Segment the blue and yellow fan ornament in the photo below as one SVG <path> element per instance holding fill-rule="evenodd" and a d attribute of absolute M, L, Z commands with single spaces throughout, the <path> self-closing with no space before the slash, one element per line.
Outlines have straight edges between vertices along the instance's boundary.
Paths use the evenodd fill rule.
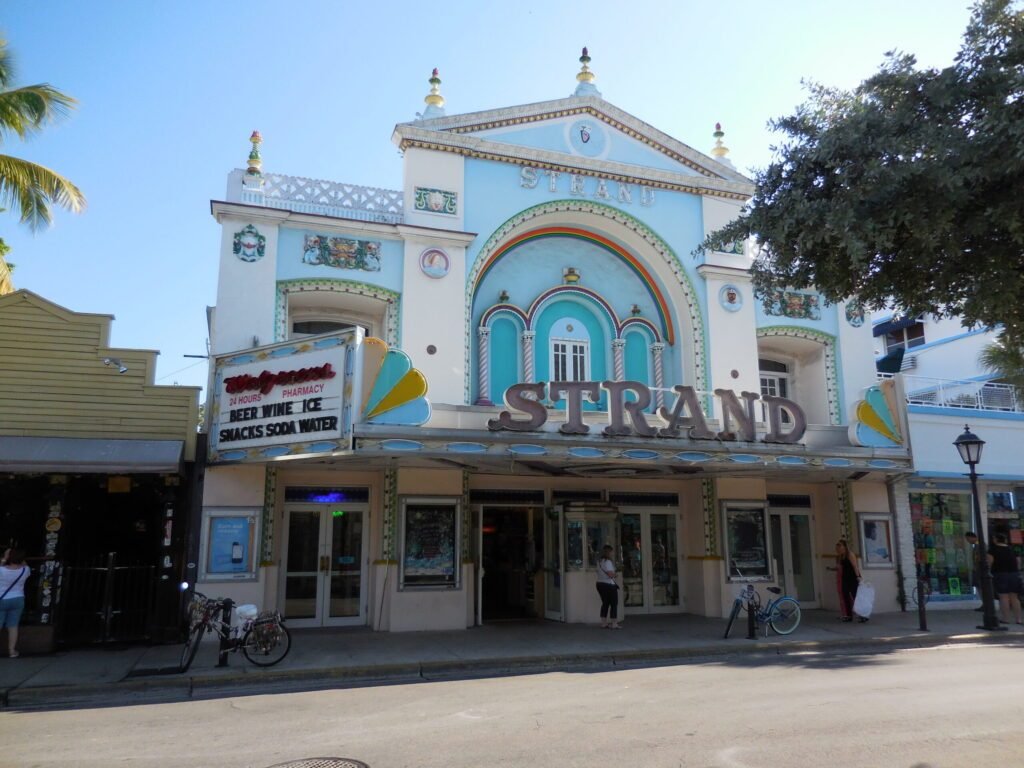
<path fill-rule="evenodd" d="M 390 349 L 385 342 L 371 336 L 363 341 L 362 403 L 360 412 L 364 423 L 387 425 L 422 425 L 430 419 L 431 407 L 426 397 L 428 386 L 425 376 L 413 367 L 410 358 L 403 351 Z"/>
<path fill-rule="evenodd" d="M 876 448 L 898 448 L 904 446 L 904 438 L 900 426 L 897 394 L 894 380 L 888 379 L 866 389 L 863 399 L 853 405 L 853 417 L 849 426 L 849 438 L 851 443 L 858 446 Z"/>

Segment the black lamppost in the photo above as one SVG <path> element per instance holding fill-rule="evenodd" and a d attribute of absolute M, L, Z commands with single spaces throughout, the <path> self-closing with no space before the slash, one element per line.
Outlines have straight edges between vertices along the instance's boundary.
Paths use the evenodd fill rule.
<path fill-rule="evenodd" d="M 1006 628 L 1001 626 L 995 614 L 993 582 L 989 567 L 985 532 L 982 519 L 975 467 L 980 461 L 984 441 L 969 431 L 969 426 L 965 424 L 965 431 L 954 442 L 963 462 L 968 465 L 973 499 L 974 524 L 978 539 L 976 559 L 982 587 L 983 624 L 977 628 L 989 630 L 1001 630 Z"/>

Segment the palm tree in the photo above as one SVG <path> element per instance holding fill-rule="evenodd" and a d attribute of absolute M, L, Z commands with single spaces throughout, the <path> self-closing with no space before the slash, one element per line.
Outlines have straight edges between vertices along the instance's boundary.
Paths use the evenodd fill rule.
<path fill-rule="evenodd" d="M 979 362 L 983 368 L 996 374 L 1001 382 L 1015 386 L 1020 391 L 1024 391 L 1024 347 L 1012 339 L 1003 331 L 996 340 L 985 347 L 979 355 Z"/>
<path fill-rule="evenodd" d="M 0 154 L 0 205 L 12 206 L 20 213 L 21 221 L 34 230 L 48 225 L 51 220 L 50 206 L 55 205 L 77 212 L 85 208 L 86 201 L 80 190 L 66 178 L 43 166 L 7 155 Z M 13 134 L 23 140 L 53 120 L 63 116 L 76 104 L 75 100 L 47 84 L 13 87 L 14 71 L 12 58 L 5 39 L 0 38 L 0 143 Z"/>

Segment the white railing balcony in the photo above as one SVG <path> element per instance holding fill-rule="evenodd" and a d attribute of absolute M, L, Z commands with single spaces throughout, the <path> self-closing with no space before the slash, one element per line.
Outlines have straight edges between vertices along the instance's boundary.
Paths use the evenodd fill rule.
<path fill-rule="evenodd" d="M 1024 393 L 1012 385 L 987 382 L 938 379 L 903 374 L 904 386 L 908 404 L 946 408 L 957 408 L 1009 412 L 1024 412 Z M 879 378 L 891 378 L 891 374 L 879 374 Z"/>
<path fill-rule="evenodd" d="M 379 223 L 396 224 L 403 222 L 403 195 L 401 191 L 270 173 L 266 173 L 258 180 L 243 176 L 238 200 L 243 203 L 297 212 Z"/>

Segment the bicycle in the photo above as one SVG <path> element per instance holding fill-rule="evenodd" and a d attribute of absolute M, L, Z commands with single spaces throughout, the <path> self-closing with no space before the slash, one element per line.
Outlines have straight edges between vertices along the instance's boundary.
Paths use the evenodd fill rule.
<path fill-rule="evenodd" d="M 775 595 L 762 610 L 760 595 L 752 585 L 748 585 L 735 600 L 725 629 L 724 638 L 728 639 L 732 627 L 743 606 L 749 603 L 754 607 L 755 633 L 758 624 L 764 625 L 766 638 L 769 626 L 777 635 L 789 635 L 798 628 L 801 618 L 801 611 L 799 603 L 795 598 L 782 595 L 782 590 L 777 587 L 768 587 L 767 590 Z"/>
<path fill-rule="evenodd" d="M 244 605 L 237 608 L 239 623 L 233 627 L 224 618 L 227 607 L 233 603 L 228 599 L 207 597 L 195 591 L 188 607 L 189 626 L 188 635 L 180 659 L 179 670 L 183 673 L 189 669 L 197 653 L 204 634 L 213 633 L 219 637 L 221 653 L 241 651 L 247 660 L 256 665 L 267 667 L 275 665 L 284 659 L 290 651 L 291 637 L 279 612 L 273 611 L 258 612 L 255 606 Z"/>

